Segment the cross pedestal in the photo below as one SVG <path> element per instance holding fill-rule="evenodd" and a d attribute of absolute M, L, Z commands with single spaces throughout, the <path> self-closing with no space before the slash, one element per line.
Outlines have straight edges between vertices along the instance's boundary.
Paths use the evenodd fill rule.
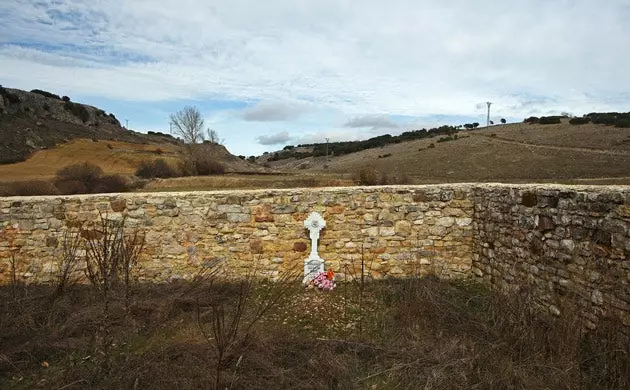
<path fill-rule="evenodd" d="M 310 231 L 311 247 L 311 251 L 308 258 L 304 261 L 304 276 L 303 283 L 308 283 L 320 272 L 324 272 L 324 261 L 318 254 L 317 250 L 320 231 L 326 226 L 326 222 L 318 212 L 311 212 L 303 224 Z"/>

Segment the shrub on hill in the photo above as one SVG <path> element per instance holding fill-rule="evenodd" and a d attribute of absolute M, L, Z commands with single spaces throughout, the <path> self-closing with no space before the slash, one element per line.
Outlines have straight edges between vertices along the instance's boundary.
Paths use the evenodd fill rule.
<path fill-rule="evenodd" d="M 531 124 L 535 124 L 539 122 L 539 118 L 535 116 L 530 116 L 530 117 L 525 119 L 524 122 L 525 123 Z"/>
<path fill-rule="evenodd" d="M 587 117 L 574 117 L 569 120 L 569 123 L 573 125 L 580 125 L 590 123 L 591 119 Z"/>
<path fill-rule="evenodd" d="M 65 102 L 64 108 L 75 116 L 82 120 L 83 122 L 87 122 L 88 121 L 90 117 L 89 112 L 86 107 L 80 104 L 75 103 L 68 101 Z"/>
<path fill-rule="evenodd" d="M 87 185 L 94 182 L 100 178 L 103 173 L 102 169 L 97 165 L 88 162 L 80 163 L 67 166 L 56 172 L 56 182 L 71 181 L 78 181 Z"/>
<path fill-rule="evenodd" d="M 630 118 L 621 118 L 623 119 L 618 119 L 615 123 L 615 127 L 618 128 L 630 128 Z"/>
<path fill-rule="evenodd" d="M 0 183 L 0 196 L 29 196 L 52 195 L 56 195 L 60 193 L 52 182 L 45 180 L 30 180 L 28 181 L 19 181 L 3 183 Z"/>
<path fill-rule="evenodd" d="M 130 183 L 126 178 L 120 175 L 103 175 L 102 169 L 98 166 L 89 162 L 85 162 L 67 166 L 56 172 L 55 186 L 60 194 L 65 194 L 69 195 L 74 194 L 97 193 L 120 192 L 127 192 L 130 188 Z"/>
<path fill-rule="evenodd" d="M 548 116 L 546 117 L 540 117 L 538 121 L 538 124 L 544 125 L 553 124 L 560 124 L 561 122 L 561 116 Z"/>
<path fill-rule="evenodd" d="M 375 168 L 368 166 L 361 168 L 354 172 L 353 176 L 353 180 L 355 184 L 362 186 L 368 186 L 375 185 L 379 184 L 378 178 L 378 174 Z"/>
<path fill-rule="evenodd" d="M 446 137 L 440 137 L 437 141 L 438 143 L 451 141 L 459 139 L 457 134 L 453 134 L 452 136 L 450 135 Z"/>
<path fill-rule="evenodd" d="M 313 153 L 307 152 L 299 152 L 292 150 L 293 148 L 286 149 L 286 148 L 279 152 L 275 152 L 267 161 L 277 161 L 291 158 L 302 159 L 313 156 Z"/>
<path fill-rule="evenodd" d="M 630 113 L 607 112 L 609 113 L 590 113 L 586 115 L 594 124 L 600 124 L 618 127 L 622 128 L 629 127 L 628 122 L 630 122 Z"/>
<path fill-rule="evenodd" d="M 20 103 L 21 100 L 20 100 L 19 96 L 15 94 L 10 92 L 7 89 L 3 88 L 0 84 L 0 96 L 1 96 L 7 100 L 10 104 L 15 104 Z"/>
<path fill-rule="evenodd" d="M 197 175 L 202 175 L 225 174 L 225 166 L 215 159 L 210 157 L 203 156 L 196 159 L 195 162 L 196 171 Z"/>
<path fill-rule="evenodd" d="M 168 178 L 180 176 L 177 171 L 170 166 L 165 160 L 160 158 L 152 161 L 145 161 L 141 162 L 138 168 L 135 173 L 136 176 L 147 179 L 160 178 Z"/>
<path fill-rule="evenodd" d="M 34 89 L 29 92 L 33 93 L 38 94 L 48 98 L 52 98 L 57 100 L 61 100 L 61 97 L 55 94 L 51 93 L 47 91 L 36 89 Z"/>
<path fill-rule="evenodd" d="M 105 175 L 101 177 L 95 182 L 91 192 L 94 193 L 110 193 L 125 192 L 129 190 L 131 186 L 130 185 L 129 180 L 122 176 L 117 174 L 110 175 Z"/>
<path fill-rule="evenodd" d="M 433 137 L 442 135 L 446 136 L 455 134 L 459 130 L 454 126 L 449 126 L 445 125 L 437 128 L 416 130 L 404 132 L 400 135 L 394 136 L 387 134 L 360 141 L 332 142 L 328 143 L 306 144 L 301 144 L 297 147 L 313 147 L 313 156 L 324 156 L 327 154 L 337 156 L 361 151 L 363 150 L 382 147 L 389 144 L 395 144 L 403 142 Z M 479 125 L 471 124 L 471 129 Z M 282 152 L 279 153 L 278 157 L 280 157 Z"/>

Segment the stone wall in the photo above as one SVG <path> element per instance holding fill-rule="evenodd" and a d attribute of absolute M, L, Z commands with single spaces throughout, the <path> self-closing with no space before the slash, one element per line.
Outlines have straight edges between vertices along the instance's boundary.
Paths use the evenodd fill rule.
<path fill-rule="evenodd" d="M 361 260 L 375 277 L 396 277 L 433 272 L 449 277 L 467 277 L 470 273 L 472 262 L 472 205 L 470 188 L 454 186 L 434 187 L 392 187 L 206 192 L 93 195 L 54 197 L 0 198 L 0 224 L 4 225 L 5 240 L 0 240 L 0 258 L 6 259 L 14 249 L 20 265 L 20 278 L 29 281 L 46 281 L 54 270 L 65 230 L 80 226 L 89 227 L 89 222 L 98 220 L 100 214 L 112 219 L 126 218 L 126 227 L 146 232 L 146 246 L 141 263 L 140 279 L 162 281 L 193 278 L 203 268 L 220 266 L 232 275 L 245 275 L 256 265 L 262 275 L 274 277 L 284 270 L 293 269 L 301 270 L 310 250 L 310 241 L 303 223 L 309 212 L 316 211 L 322 214 L 327 223 L 319 243 L 319 252 L 327 267 L 332 267 L 340 278 L 356 276 L 361 268 Z M 10 274 L 7 261 L 1 261 L 0 280 L 6 282 Z"/>
<path fill-rule="evenodd" d="M 594 327 L 600 315 L 611 315 L 630 325 L 630 187 L 587 187 L 548 185 L 499 185 L 461 184 L 454 185 L 370 187 L 212 192 L 128 194 L 9 198 L 0 199 L 0 283 L 6 283 L 11 275 L 7 260 L 13 252 L 19 264 L 18 278 L 27 282 L 47 281 L 54 270 L 65 231 L 98 219 L 100 213 L 114 219 L 126 218 L 127 227 L 146 233 L 147 246 L 140 264 L 139 276 L 142 280 L 161 281 L 192 278 L 201 270 L 219 266 L 234 276 L 247 274 L 254 264 L 262 274 L 273 278 L 284 270 L 301 269 L 310 249 L 310 240 L 302 222 L 311 211 L 320 212 L 328 224 L 321 237 L 319 254 L 340 278 L 357 276 L 363 262 L 374 277 L 400 277 L 433 273 L 448 278 L 476 277 L 497 288 L 508 290 L 525 288 L 532 292 L 539 303 L 554 313 L 559 313 L 562 297 L 577 297 L 590 327 Z"/>
<path fill-rule="evenodd" d="M 475 227 L 473 273 L 495 287 L 505 290 L 523 289 L 532 293 L 537 302 L 555 314 L 559 314 L 563 297 L 577 298 L 586 319 L 586 326 L 594 328 L 600 315 L 619 317 L 626 326 L 630 326 L 630 187 L 618 187 L 506 186 L 475 186 L 473 193 Z"/>

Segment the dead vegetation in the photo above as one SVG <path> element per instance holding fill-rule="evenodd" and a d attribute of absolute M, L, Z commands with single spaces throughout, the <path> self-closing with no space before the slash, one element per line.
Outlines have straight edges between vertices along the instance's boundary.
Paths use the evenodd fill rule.
<path fill-rule="evenodd" d="M 432 277 L 374 282 L 348 282 L 329 293 L 301 289 L 299 283 L 269 284 L 230 283 L 212 274 L 195 282 L 135 285 L 127 314 L 122 295 L 112 294 L 109 318 L 111 339 L 106 354 L 98 337 L 103 302 L 96 290 L 80 285 L 75 286 L 62 295 L 52 295 L 51 287 L 29 286 L 17 300 L 3 287 L 0 323 L 0 387 L 5 388 L 209 388 L 306 388 L 310 389 L 355 388 L 495 389 L 500 388 L 554 389 L 626 389 L 630 384 L 629 345 L 614 324 L 602 323 L 597 331 L 582 335 L 580 317 L 566 305 L 560 317 L 542 315 L 532 311 L 527 293 L 504 297 L 472 283 L 445 282 Z"/>

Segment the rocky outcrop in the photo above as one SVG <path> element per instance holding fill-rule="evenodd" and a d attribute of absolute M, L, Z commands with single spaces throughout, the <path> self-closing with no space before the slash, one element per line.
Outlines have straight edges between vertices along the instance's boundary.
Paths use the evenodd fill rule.
<path fill-rule="evenodd" d="M 104 111 L 96 107 L 55 98 L 45 96 L 39 93 L 0 87 L 2 90 L 1 97 L 0 114 L 7 115 L 18 115 L 36 118 L 44 118 L 53 119 L 58 121 L 80 125 L 97 126 L 105 124 L 120 126 L 120 123 L 113 114 L 108 114 Z"/>

